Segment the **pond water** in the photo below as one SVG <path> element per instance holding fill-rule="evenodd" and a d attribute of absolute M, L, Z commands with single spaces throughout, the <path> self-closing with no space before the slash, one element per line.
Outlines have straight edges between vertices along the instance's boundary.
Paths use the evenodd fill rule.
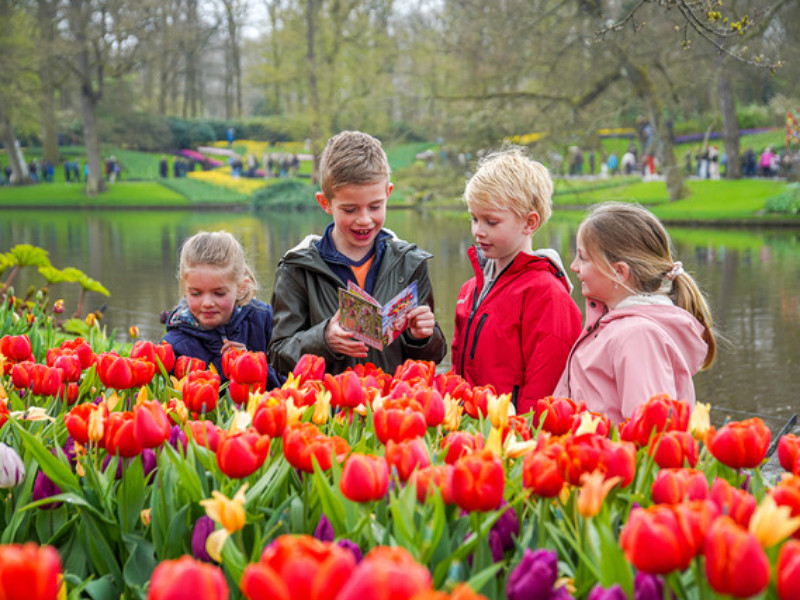
<path fill-rule="evenodd" d="M 143 338 L 158 340 L 164 331 L 158 314 L 174 306 L 179 297 L 176 275 L 177 252 L 182 241 L 199 230 L 225 229 L 235 234 L 245 247 L 260 286 L 259 298 L 269 302 L 276 264 L 284 251 L 299 242 L 308 232 L 320 233 L 329 219 L 322 211 L 290 214 L 150 211 L 1 211 L 0 216 L 0 252 L 22 242 L 46 248 L 55 267 L 76 267 L 106 286 L 112 294 L 107 298 L 91 292 L 84 307 L 90 311 L 106 304 L 102 323 L 120 339 L 126 339 L 129 325 L 137 325 Z M 713 403 L 715 423 L 728 416 L 737 420 L 752 414 L 762 415 L 775 432 L 798 410 L 800 394 L 800 231 L 793 229 L 752 229 L 670 228 L 678 256 L 708 295 L 721 341 L 717 362 L 695 378 L 698 400 Z M 472 274 L 465 252 L 472 241 L 467 213 L 391 210 L 386 225 L 404 239 L 413 240 L 436 256 L 430 263 L 438 319 L 448 339 L 452 339 L 455 302 L 460 285 Z M 535 237 L 535 246 L 556 248 L 568 264 L 572 259 L 579 213 L 558 213 Z M 66 299 L 66 313 L 75 310 L 80 289 L 74 284 L 54 284 L 51 296 Z M 34 270 L 26 269 L 15 286 L 20 294 L 28 284 L 44 282 Z M 583 307 L 579 289 L 575 291 L 575 300 Z"/>

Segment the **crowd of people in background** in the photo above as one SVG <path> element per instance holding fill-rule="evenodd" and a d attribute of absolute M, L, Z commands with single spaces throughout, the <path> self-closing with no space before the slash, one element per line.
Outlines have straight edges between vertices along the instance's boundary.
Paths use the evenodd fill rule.
<path fill-rule="evenodd" d="M 26 166 L 28 175 L 33 183 L 49 183 L 55 181 L 56 167 L 51 161 L 41 161 L 37 158 L 33 158 Z M 77 158 L 65 158 L 61 164 L 63 172 L 64 181 L 68 183 L 74 182 L 79 183 L 86 180 L 89 174 L 89 165 L 87 160 L 82 161 Z M 122 177 L 123 167 L 119 159 L 112 155 L 103 159 L 102 164 L 105 180 L 111 184 Z M 13 172 L 11 164 L 5 164 L 0 170 L 0 184 L 9 186 L 12 182 Z"/>

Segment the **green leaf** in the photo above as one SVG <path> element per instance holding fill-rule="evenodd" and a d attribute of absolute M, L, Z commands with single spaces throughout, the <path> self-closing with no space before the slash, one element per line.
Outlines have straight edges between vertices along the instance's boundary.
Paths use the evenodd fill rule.
<path fill-rule="evenodd" d="M 323 511 L 330 521 L 337 535 L 342 535 L 346 530 L 346 511 L 341 494 L 337 493 L 332 487 L 325 474 L 319 467 L 315 459 L 314 462 L 314 472 L 312 480 L 314 483 L 314 489 L 317 491 Z M 308 502 L 309 498 L 304 498 L 303 501 Z"/>
<path fill-rule="evenodd" d="M 6 254 L 11 265 L 22 267 L 31 266 L 42 267 L 50 264 L 47 251 L 41 248 L 33 246 L 29 244 L 19 244 L 10 249 Z"/>
<path fill-rule="evenodd" d="M 123 476 L 117 491 L 117 500 L 118 518 L 124 532 L 128 532 L 135 529 L 140 519 L 140 515 L 143 508 L 147 491 L 146 489 L 141 456 L 137 456 L 134 460 L 129 460 L 123 468 Z M 109 467 L 116 468 L 110 464 Z"/>
<path fill-rule="evenodd" d="M 118 600 L 120 597 L 120 590 L 115 583 L 113 578 L 109 575 L 105 575 L 99 579 L 87 583 L 85 589 L 86 593 L 94 600 Z"/>
<path fill-rule="evenodd" d="M 467 581 L 467 585 L 473 590 L 480 593 L 482 589 L 489 581 L 493 579 L 497 572 L 503 567 L 503 563 L 499 562 L 491 565 L 482 570 L 474 575 Z"/>
<path fill-rule="evenodd" d="M 37 437 L 30 433 L 14 419 L 9 419 L 8 422 L 20 436 L 23 445 L 36 459 L 41 469 L 60 489 L 80 495 L 81 489 L 77 479 L 67 464 L 61 461 L 52 454 Z"/>
<path fill-rule="evenodd" d="M 123 583 L 122 569 L 119 561 L 121 557 L 117 558 L 117 553 L 106 538 L 107 529 L 102 528 L 88 512 L 83 512 L 84 517 L 83 522 L 86 527 L 84 539 L 84 543 L 87 548 L 89 556 L 96 571 L 104 575 L 108 574 L 112 575 L 115 583 L 121 587 Z"/>
<path fill-rule="evenodd" d="M 64 271 L 56 268 L 51 265 L 47 265 L 43 266 L 40 266 L 38 270 L 41 275 L 47 280 L 49 284 L 53 284 L 63 282 L 73 282 L 76 280 L 71 277 Z"/>
<path fill-rule="evenodd" d="M 85 290 L 99 293 L 105 296 L 110 296 L 110 292 L 99 282 L 89 277 L 82 273 L 76 282 Z"/>
<path fill-rule="evenodd" d="M 142 537 L 138 535 L 123 534 L 123 540 L 128 550 L 129 556 L 124 566 L 124 578 L 126 585 L 144 587 L 149 581 L 153 571 L 158 564 L 152 544 Z"/>

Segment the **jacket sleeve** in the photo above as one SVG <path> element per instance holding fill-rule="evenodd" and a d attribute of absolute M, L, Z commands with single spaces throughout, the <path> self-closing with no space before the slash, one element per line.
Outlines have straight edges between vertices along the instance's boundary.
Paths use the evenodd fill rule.
<path fill-rule="evenodd" d="M 447 347 L 444 335 L 437 322 L 431 335 L 427 339 L 417 340 L 410 337 L 407 330 L 400 338 L 404 358 L 409 359 L 431 361 L 438 364 L 446 355 Z M 434 305 L 433 291 L 428 272 L 427 264 L 423 260 L 411 279 L 417 281 L 417 293 L 421 303 L 428 305 L 435 314 Z"/>
<path fill-rule="evenodd" d="M 308 292 L 301 278 L 296 277 L 292 271 L 284 265 L 279 265 L 276 275 L 271 302 L 274 313 L 274 325 L 268 352 L 269 361 L 280 375 L 286 375 L 293 369 L 302 355 L 308 353 L 320 356 L 329 361 L 336 361 L 342 358 L 331 351 L 325 341 L 324 334 L 329 318 L 312 326 L 309 319 L 309 303 Z"/>
<path fill-rule="evenodd" d="M 677 394 L 675 367 L 680 359 L 672 342 L 657 326 L 643 321 L 626 336 L 619 336 L 613 348 L 609 348 L 613 362 L 619 401 L 623 418 L 629 418 L 637 406 L 646 403 L 654 394 L 665 393 L 674 399 Z"/>
<path fill-rule="evenodd" d="M 522 327 L 521 331 L 525 373 L 517 397 L 517 412 L 522 415 L 533 409 L 536 400 L 553 394 L 565 368 L 570 351 L 581 332 L 581 313 L 572 298 L 565 292 L 540 289 L 531 291 L 539 298 L 528 298 L 524 303 L 521 317 Z"/>

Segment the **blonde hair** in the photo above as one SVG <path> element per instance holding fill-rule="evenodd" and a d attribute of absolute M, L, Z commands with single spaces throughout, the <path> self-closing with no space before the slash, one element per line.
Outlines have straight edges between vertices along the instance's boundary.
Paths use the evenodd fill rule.
<path fill-rule="evenodd" d="M 320 182 L 322 192 L 330 203 L 340 188 L 349 185 L 366 185 L 383 182 L 388 186 L 391 170 L 385 153 L 379 140 L 365 133 L 354 131 L 343 131 L 329 139 L 320 159 Z"/>
<path fill-rule="evenodd" d="M 477 171 L 467 183 L 464 195 L 464 199 L 468 206 L 479 206 L 491 209 L 508 209 L 524 220 L 530 212 L 536 212 L 540 218 L 540 225 L 547 223 L 552 211 L 553 182 L 547 169 L 541 164 L 530 159 L 521 147 L 509 147 L 499 152 L 492 153 L 483 158 Z"/>
<path fill-rule="evenodd" d="M 623 284 L 630 292 L 648 294 L 663 293 L 670 297 L 675 304 L 691 313 L 704 327 L 703 339 L 708 344 L 708 350 L 703 366 L 704 370 L 711 365 L 716 355 L 716 341 L 712 329 L 712 318 L 709 306 L 694 279 L 680 267 L 676 272 L 670 237 L 658 218 L 640 205 L 614 202 L 608 202 L 593 207 L 589 215 L 580 226 L 581 236 L 588 258 L 599 265 L 605 264 L 608 276 L 614 278 L 613 263 L 625 262 L 630 270 L 627 284 Z"/>
<path fill-rule="evenodd" d="M 185 240 L 180 252 L 178 277 L 182 288 L 188 271 L 196 267 L 211 266 L 224 270 L 226 278 L 237 284 L 247 280 L 245 292 L 241 297 L 237 297 L 236 305 L 247 305 L 255 296 L 258 286 L 255 276 L 246 262 L 243 248 L 236 238 L 231 234 L 225 231 L 209 232 L 202 231 Z"/>

